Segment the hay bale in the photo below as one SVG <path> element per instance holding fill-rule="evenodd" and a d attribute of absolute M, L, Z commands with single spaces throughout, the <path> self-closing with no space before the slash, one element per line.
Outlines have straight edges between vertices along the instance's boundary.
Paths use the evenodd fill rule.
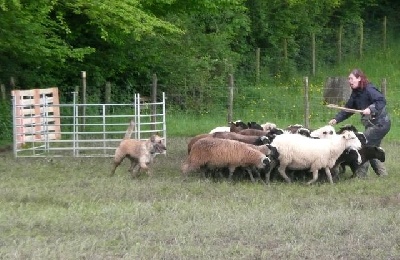
<path fill-rule="evenodd" d="M 351 92 L 351 88 L 349 85 L 347 77 L 328 77 L 325 83 L 323 95 L 324 99 L 324 102 L 331 104 L 336 104 L 341 105 L 347 101 L 350 96 Z"/>

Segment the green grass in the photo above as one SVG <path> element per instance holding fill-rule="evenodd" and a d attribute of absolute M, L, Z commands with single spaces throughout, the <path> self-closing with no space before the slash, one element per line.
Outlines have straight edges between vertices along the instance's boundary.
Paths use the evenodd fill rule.
<path fill-rule="evenodd" d="M 268 186 L 243 180 L 232 183 L 224 181 L 201 180 L 196 173 L 191 174 L 188 180 L 183 183 L 179 171 L 180 165 L 186 154 L 187 138 L 168 138 L 168 155 L 157 157 L 154 165 L 154 176 L 150 178 L 144 175 L 132 180 L 127 171 L 129 166 L 127 160 L 118 168 L 115 176 L 109 177 L 111 159 L 97 158 L 24 158 L 14 159 L 11 152 L 0 153 L 2 165 L 0 171 L 0 259 L 400 259 L 400 192 L 398 188 L 400 166 L 397 162 L 398 143 L 385 143 L 389 176 L 385 178 L 376 177 L 371 171 L 367 179 L 346 179 L 349 172 L 336 184 L 319 183 L 308 187 L 301 182 L 288 184 L 276 181 Z"/>

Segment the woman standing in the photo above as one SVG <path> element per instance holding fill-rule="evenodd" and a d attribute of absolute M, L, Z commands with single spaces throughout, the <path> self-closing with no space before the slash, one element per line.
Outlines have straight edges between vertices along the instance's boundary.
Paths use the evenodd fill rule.
<path fill-rule="evenodd" d="M 383 138 L 389 131 L 391 127 L 391 121 L 386 108 L 386 100 L 384 95 L 368 80 L 366 75 L 359 69 L 353 69 L 348 77 L 348 81 L 352 90 L 350 97 L 345 105 L 346 108 L 362 110 L 361 122 L 365 127 L 364 135 L 366 136 L 367 144 L 370 145 L 380 146 Z M 366 177 L 370 163 L 377 176 L 384 176 L 388 175 L 385 167 L 383 163 L 376 159 L 372 159 L 359 166 L 356 174 L 360 177 Z M 341 122 L 353 115 L 353 113 L 344 111 L 339 111 L 333 119 L 329 121 L 330 126 Z"/>

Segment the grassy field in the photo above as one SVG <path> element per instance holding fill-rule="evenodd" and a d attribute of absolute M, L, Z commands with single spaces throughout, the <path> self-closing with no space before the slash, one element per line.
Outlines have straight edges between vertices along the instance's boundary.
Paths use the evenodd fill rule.
<path fill-rule="evenodd" d="M 376 176 L 371 169 L 367 179 L 349 179 L 349 170 L 334 186 L 323 182 L 307 187 L 302 181 L 289 184 L 276 181 L 267 186 L 260 183 L 252 183 L 246 180 L 230 183 L 226 181 L 202 180 L 198 174 L 193 174 L 183 183 L 180 173 L 180 166 L 186 155 L 188 137 L 207 132 L 214 127 L 226 124 L 226 111 L 207 111 L 203 113 L 187 113 L 183 111 L 167 111 L 167 156 L 158 156 L 154 165 L 154 175 L 151 179 L 145 175 L 133 180 L 127 172 L 129 166 L 127 160 L 117 169 L 116 176 L 109 177 L 112 158 L 14 158 L 11 149 L 11 134 L 7 135 L 0 143 L 0 259 L 240 259 L 400 259 L 400 165 L 397 160 L 400 129 L 397 118 L 400 114 L 398 100 L 400 96 L 398 51 L 395 49 L 388 54 L 377 53 L 361 60 L 354 60 L 334 69 L 319 73 L 318 77 L 310 79 L 316 103 L 311 108 L 311 126 L 315 128 L 326 124 L 336 111 L 327 110 L 322 103 L 322 88 L 327 76 L 347 76 L 348 71 L 360 64 L 373 82 L 378 83 L 384 76 L 389 82 L 387 97 L 392 118 L 392 128 L 382 145 L 386 151 L 389 176 L 382 178 Z M 303 123 L 302 111 L 301 76 L 290 85 L 249 86 L 238 92 L 234 117 L 244 121 L 273 122 L 283 128 L 289 124 Z M 345 123 L 352 123 L 360 127 L 359 118 L 355 116 Z"/>
<path fill-rule="evenodd" d="M 179 171 L 180 165 L 186 155 L 187 138 L 168 138 L 168 155 L 157 156 L 152 179 L 143 174 L 137 179 L 132 179 L 128 173 L 128 161 L 124 162 L 113 177 L 109 176 L 112 159 L 92 158 L 23 158 L 15 159 L 10 151 L 0 153 L 1 165 L 0 174 L 0 259 L 400 259 L 400 214 L 399 165 L 397 158 L 398 142 L 386 142 L 388 177 L 379 178 L 371 170 L 367 179 L 346 179 L 349 172 L 335 185 L 324 183 L 308 186 L 301 182 L 289 184 L 275 181 L 268 186 L 247 181 L 234 182 L 202 180 L 194 173 L 183 183 Z"/>

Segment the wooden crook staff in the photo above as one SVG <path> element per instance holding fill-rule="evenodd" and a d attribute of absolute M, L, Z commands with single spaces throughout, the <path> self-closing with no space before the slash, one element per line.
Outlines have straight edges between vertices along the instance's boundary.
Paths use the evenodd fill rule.
<path fill-rule="evenodd" d="M 362 110 L 352 109 L 344 107 L 339 106 L 334 104 L 329 104 L 325 106 L 329 107 L 327 108 L 332 108 L 341 110 L 352 113 L 361 113 L 364 111 Z"/>

